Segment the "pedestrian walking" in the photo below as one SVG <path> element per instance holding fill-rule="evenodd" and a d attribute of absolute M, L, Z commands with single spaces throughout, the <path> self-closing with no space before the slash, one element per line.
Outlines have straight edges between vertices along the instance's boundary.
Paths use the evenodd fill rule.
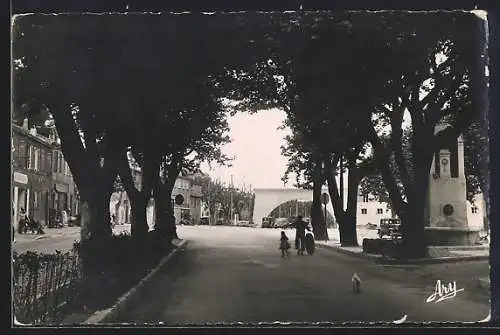
<path fill-rule="evenodd" d="M 26 226 L 26 218 L 27 216 L 24 207 L 21 207 L 19 214 L 19 219 L 18 232 L 21 234 L 25 232 Z"/>
<path fill-rule="evenodd" d="M 66 210 L 64 208 L 61 212 L 61 217 L 62 225 L 63 227 L 67 225 L 68 221 L 68 214 Z"/>
<path fill-rule="evenodd" d="M 302 215 L 298 215 L 295 224 L 296 235 L 295 238 L 295 246 L 297 250 L 297 254 L 299 255 L 303 255 L 305 250 L 305 234 L 306 228 L 309 232 L 310 231 L 312 230 L 308 227 L 306 222 L 302 220 Z"/>
<path fill-rule="evenodd" d="M 286 235 L 285 231 L 282 231 L 281 233 L 280 244 L 281 256 L 283 259 L 286 255 L 288 258 L 289 254 L 290 245 L 288 241 L 288 237 Z"/>
<path fill-rule="evenodd" d="M 176 228 L 176 220 L 175 215 L 172 215 L 172 237 L 175 239 L 179 239 Z"/>

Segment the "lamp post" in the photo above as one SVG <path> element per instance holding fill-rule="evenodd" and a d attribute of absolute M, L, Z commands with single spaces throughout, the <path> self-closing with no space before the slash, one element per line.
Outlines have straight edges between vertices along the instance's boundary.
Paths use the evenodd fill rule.
<path fill-rule="evenodd" d="M 233 210 L 233 175 L 231 175 L 231 179 L 230 194 L 230 220 L 234 225 Z"/>

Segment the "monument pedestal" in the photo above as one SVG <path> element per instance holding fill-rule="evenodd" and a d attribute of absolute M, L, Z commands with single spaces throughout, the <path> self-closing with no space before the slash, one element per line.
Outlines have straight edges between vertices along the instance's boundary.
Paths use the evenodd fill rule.
<path fill-rule="evenodd" d="M 455 246 L 474 245 L 478 245 L 480 238 L 479 233 L 479 229 L 464 228 L 444 227 L 425 227 L 425 235 L 426 241 L 428 246 Z"/>
<path fill-rule="evenodd" d="M 429 180 L 429 189 L 427 213 L 428 217 L 428 225 L 425 229 L 425 237 L 428 246 L 453 246 L 476 245 L 479 241 L 479 229 L 472 229 L 468 227 L 467 214 L 466 183 L 464 171 L 464 152 L 462 140 L 460 136 L 457 141 L 447 149 L 443 149 L 435 154 L 431 170 L 431 174 Z M 446 127 L 442 124 L 437 127 L 436 132 Z"/>

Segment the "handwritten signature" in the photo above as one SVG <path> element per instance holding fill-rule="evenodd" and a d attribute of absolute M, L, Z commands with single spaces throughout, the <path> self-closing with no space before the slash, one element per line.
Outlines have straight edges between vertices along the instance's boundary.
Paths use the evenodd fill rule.
<path fill-rule="evenodd" d="M 459 292 L 464 291 L 464 288 L 458 289 L 457 288 L 456 280 L 447 284 L 442 284 L 440 280 L 437 280 L 434 293 L 429 296 L 426 300 L 427 303 L 433 302 L 437 303 L 448 299 L 454 298 L 457 294 Z"/>

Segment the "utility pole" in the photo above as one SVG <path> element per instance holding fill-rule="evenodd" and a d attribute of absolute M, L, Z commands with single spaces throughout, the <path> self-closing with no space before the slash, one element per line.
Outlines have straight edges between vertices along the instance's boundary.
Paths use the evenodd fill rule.
<path fill-rule="evenodd" d="M 344 205 L 344 180 L 343 161 L 343 157 L 341 154 L 340 159 L 339 166 L 340 174 L 339 172 L 340 177 L 339 182 L 339 188 L 340 186 L 339 194 L 341 201 L 342 206 L 342 210 L 344 210 L 345 206 Z"/>
<path fill-rule="evenodd" d="M 230 219 L 233 223 L 234 225 L 233 214 L 233 175 L 231 175 L 231 179 L 230 196 Z"/>

